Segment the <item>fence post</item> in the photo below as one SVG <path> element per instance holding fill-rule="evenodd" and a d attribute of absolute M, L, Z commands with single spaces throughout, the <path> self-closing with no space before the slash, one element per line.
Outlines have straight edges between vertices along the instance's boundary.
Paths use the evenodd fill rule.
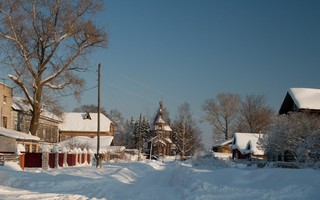
<path fill-rule="evenodd" d="M 47 152 L 43 152 L 42 155 L 42 169 L 44 170 L 48 170 L 49 166 L 49 153 Z"/>
<path fill-rule="evenodd" d="M 67 161 L 67 152 L 68 152 L 67 148 L 63 147 L 62 149 L 63 157 L 63 167 L 64 167 L 68 166 Z"/>
<path fill-rule="evenodd" d="M 78 156 L 79 160 L 78 161 L 80 166 L 82 163 L 82 151 L 79 147 L 78 150 Z"/>
<path fill-rule="evenodd" d="M 25 151 L 26 151 L 24 146 L 22 144 L 18 144 L 17 147 L 17 155 L 19 155 L 19 163 L 22 170 L 24 170 L 25 162 Z"/>
<path fill-rule="evenodd" d="M 49 154 L 50 150 L 48 146 L 48 145 L 43 144 L 42 147 L 42 169 L 44 170 L 48 170 L 49 166 Z"/>
<path fill-rule="evenodd" d="M 53 150 L 54 154 L 55 152 L 54 168 L 58 168 L 59 164 L 59 149 L 57 145 L 54 145 Z"/>
<path fill-rule="evenodd" d="M 20 166 L 22 170 L 24 170 L 25 162 L 25 153 L 21 153 L 20 156 L 20 160 L 19 158 L 20 164 Z"/>

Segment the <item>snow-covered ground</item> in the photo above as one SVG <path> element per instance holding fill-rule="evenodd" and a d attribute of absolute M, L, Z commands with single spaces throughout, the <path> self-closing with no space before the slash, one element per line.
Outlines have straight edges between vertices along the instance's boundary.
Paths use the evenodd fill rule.
<path fill-rule="evenodd" d="M 37 199 L 58 200 L 67 199 L 71 200 L 80 199 L 115 199 L 124 200 L 128 199 L 147 200 L 162 200 L 166 199 L 183 200 L 207 200 L 224 199 L 228 200 L 235 199 L 262 199 L 320 199 L 320 171 L 312 169 L 295 169 L 263 168 L 249 167 L 241 165 L 229 167 L 211 158 L 204 160 L 179 162 L 179 161 L 162 163 L 157 161 L 151 161 L 124 163 L 104 163 L 103 168 L 96 168 L 91 166 L 69 167 L 44 171 L 40 169 L 27 169 L 22 172 L 15 163 L 8 163 L 4 166 L 0 166 L 0 199 Z"/>

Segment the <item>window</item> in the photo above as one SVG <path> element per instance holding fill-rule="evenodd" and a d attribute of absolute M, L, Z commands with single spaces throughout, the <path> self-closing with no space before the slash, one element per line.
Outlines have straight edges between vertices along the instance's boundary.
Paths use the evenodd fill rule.
<path fill-rule="evenodd" d="M 32 146 L 32 152 L 36 152 L 36 145 L 34 143 Z"/>
<path fill-rule="evenodd" d="M 30 145 L 28 144 L 26 144 L 25 147 L 26 152 L 30 152 Z"/>
<path fill-rule="evenodd" d="M 4 128 L 7 128 L 7 124 L 8 120 L 7 117 L 3 117 L 3 122 L 2 120 L 3 124 L 2 122 Z"/>
<path fill-rule="evenodd" d="M 3 95 L 3 104 L 6 104 L 7 102 L 7 96 Z"/>

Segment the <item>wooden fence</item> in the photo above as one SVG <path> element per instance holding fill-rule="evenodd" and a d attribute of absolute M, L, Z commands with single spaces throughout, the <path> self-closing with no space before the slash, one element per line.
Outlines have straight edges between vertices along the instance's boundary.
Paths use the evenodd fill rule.
<path fill-rule="evenodd" d="M 92 155 L 90 154 L 78 153 L 80 154 L 58 153 L 24 153 L 23 155 L 22 153 L 20 160 L 24 158 L 24 164 L 25 165 L 21 166 L 23 170 L 25 168 L 23 167 L 32 168 L 42 168 L 44 169 L 61 167 L 70 166 L 75 166 L 85 164 L 91 165 L 92 163 Z"/>

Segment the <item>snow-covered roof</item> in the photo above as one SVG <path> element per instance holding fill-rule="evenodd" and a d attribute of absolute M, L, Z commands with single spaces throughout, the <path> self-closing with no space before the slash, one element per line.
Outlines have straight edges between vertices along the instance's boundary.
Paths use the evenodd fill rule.
<path fill-rule="evenodd" d="M 93 137 L 93 138 L 85 136 L 77 136 L 63 141 L 59 143 L 59 145 L 61 148 L 66 147 L 68 147 L 68 144 L 71 143 L 88 144 L 91 150 L 92 149 L 96 151 L 97 147 L 97 137 Z M 100 136 L 100 152 L 107 152 L 109 148 L 114 137 L 112 136 Z"/>
<path fill-rule="evenodd" d="M 251 153 L 255 155 L 264 155 L 264 151 L 258 148 L 258 147 L 257 143 L 262 134 L 252 133 L 235 133 L 233 139 L 232 149 L 237 149 L 243 154 Z"/>
<path fill-rule="evenodd" d="M 229 144 L 231 144 L 233 142 L 233 138 L 230 138 L 232 139 L 218 141 L 213 144 L 212 147 L 216 147 L 223 146 Z"/>
<path fill-rule="evenodd" d="M 33 108 L 32 107 L 26 98 L 18 97 L 13 97 L 12 104 L 13 105 L 11 107 L 15 110 L 21 111 L 28 112 L 32 111 Z M 44 109 L 41 112 L 41 116 L 44 117 L 54 120 L 61 121 L 61 117 L 58 116 Z"/>
<path fill-rule="evenodd" d="M 168 125 L 166 123 L 162 117 L 160 116 L 162 115 L 158 115 L 156 119 L 155 123 L 153 127 L 153 130 L 161 130 L 168 131 L 172 131 L 171 127 Z"/>
<path fill-rule="evenodd" d="M 320 89 L 306 88 L 290 88 L 288 91 L 288 92 L 296 105 L 299 109 L 311 109 L 320 110 Z"/>
<path fill-rule="evenodd" d="M 59 124 L 59 129 L 62 131 L 68 131 L 87 132 L 97 132 L 98 123 L 98 113 L 88 113 L 72 112 L 68 112 L 63 114 L 63 123 Z M 110 130 L 110 124 L 112 123 L 110 119 L 107 118 L 104 114 L 100 113 L 100 131 L 103 132 L 109 132 Z"/>
<path fill-rule="evenodd" d="M 31 135 L 26 133 L 20 132 L 13 130 L 8 129 L 1 127 L 0 128 L 0 135 L 1 135 L 12 138 L 23 140 L 29 140 L 36 141 L 40 141 L 40 138 L 36 136 Z"/>
<path fill-rule="evenodd" d="M 160 124 L 165 124 L 165 121 L 161 118 L 163 117 L 159 116 L 156 121 L 155 123 Z"/>
<path fill-rule="evenodd" d="M 160 126 L 162 127 L 162 130 L 167 131 L 172 131 L 171 127 L 169 125 L 155 125 L 154 128 L 154 130 L 161 130 Z"/>
<path fill-rule="evenodd" d="M 158 144 L 156 143 L 160 143 L 166 146 L 168 144 L 173 144 L 172 140 L 170 138 L 166 137 L 163 138 L 158 136 L 153 137 L 150 141 L 152 141 L 153 145 Z"/>

